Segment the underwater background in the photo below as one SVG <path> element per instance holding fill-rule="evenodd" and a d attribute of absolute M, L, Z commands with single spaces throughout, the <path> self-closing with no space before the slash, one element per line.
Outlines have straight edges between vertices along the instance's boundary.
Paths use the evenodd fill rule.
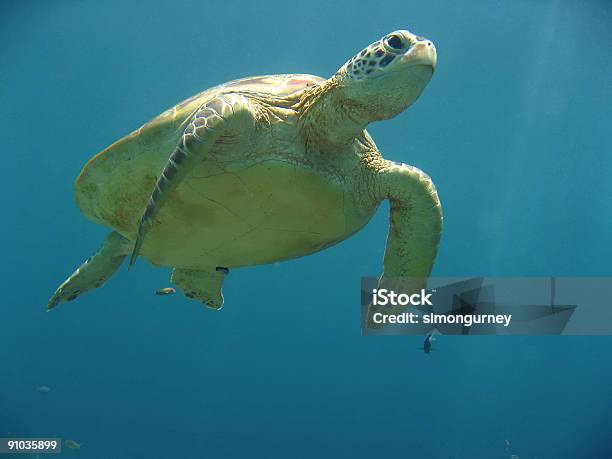
<path fill-rule="evenodd" d="M 351 239 L 317 254 L 281 264 L 234 270 L 224 284 L 225 307 L 217 313 L 181 296 L 157 297 L 153 290 L 169 285 L 170 271 L 141 262 L 129 273 L 124 265 L 105 286 L 46 314 L 44 305 L 57 286 L 100 245 L 107 230 L 86 221 L 73 202 L 73 182 L 88 158 L 186 97 L 228 80 L 257 74 L 308 73 L 329 77 L 357 51 L 391 31 L 404 28 L 435 41 L 438 53 L 437 71 L 418 103 L 394 119 L 369 126 L 384 157 L 414 165 L 430 174 L 438 188 L 446 220 L 434 276 L 610 276 L 612 195 L 612 2 L 537 0 L 452 2 L 279 1 L 5 1 L 0 2 L 0 135 L 3 156 L 2 203 L 2 298 L 0 302 L 0 437 L 54 436 L 79 442 L 81 449 L 64 449 L 61 456 L 93 458 L 309 458 L 313 457 L 358 458 L 612 458 L 612 340 L 608 337 L 439 337 L 431 354 L 421 351 L 423 337 L 360 336 L 360 278 L 381 273 L 389 206 L 383 205 L 369 225 Z"/>

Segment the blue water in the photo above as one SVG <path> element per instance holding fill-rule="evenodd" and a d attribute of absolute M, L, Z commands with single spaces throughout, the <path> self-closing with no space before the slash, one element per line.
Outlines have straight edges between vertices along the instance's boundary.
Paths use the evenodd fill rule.
<path fill-rule="evenodd" d="M 359 278 L 381 273 L 388 207 L 384 205 L 366 228 L 346 242 L 312 256 L 285 263 L 233 271 L 225 284 L 226 306 L 216 313 L 180 296 L 155 297 L 152 290 L 168 285 L 169 269 L 156 269 L 142 261 L 130 272 L 123 268 L 102 288 L 46 314 L 43 306 L 58 284 L 98 247 L 107 231 L 85 220 L 72 200 L 73 181 L 89 157 L 175 103 L 214 84 L 249 75 L 300 72 L 329 76 L 357 51 L 394 29 L 407 28 L 436 42 L 439 68 L 419 102 L 397 118 L 369 127 L 385 157 L 419 166 L 435 180 L 445 211 L 444 234 L 434 274 L 444 276 L 517 276 L 528 275 L 605 276 L 611 274 L 612 148 L 612 3 L 605 1 L 336 2 L 134 1 L 5 1 L 0 6 L 0 134 L 3 155 L 2 206 L 2 296 L 0 312 L 0 436 L 55 436 L 83 443 L 80 450 L 64 450 L 62 456 L 93 458 L 372 458 L 510 458 L 612 458 L 612 340 L 604 337 L 439 337 L 430 356 L 419 350 L 423 337 L 361 337 L 359 325 Z M 49 393 L 34 390 L 47 384 Z"/>

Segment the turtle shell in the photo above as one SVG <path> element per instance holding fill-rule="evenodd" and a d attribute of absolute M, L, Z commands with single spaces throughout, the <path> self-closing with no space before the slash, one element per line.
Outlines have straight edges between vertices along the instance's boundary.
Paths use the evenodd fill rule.
<path fill-rule="evenodd" d="M 364 225 L 370 216 L 356 216 L 345 200 L 346 191 L 326 176 L 295 163 L 267 156 L 268 144 L 254 153 L 258 161 L 247 164 L 240 159 L 240 150 L 233 155 L 234 159 L 223 164 L 205 161 L 186 177 L 159 212 L 142 248 L 141 254 L 157 265 L 176 266 L 197 269 L 218 266 L 233 267 L 266 263 L 302 256 L 322 249 L 346 238 Z M 261 98 L 284 98 L 325 80 L 312 75 L 292 74 L 288 75 L 261 76 L 232 81 L 200 93 L 176 105 L 96 155 L 88 162 L 77 179 L 75 190 L 76 201 L 83 213 L 93 221 L 113 229 L 129 239 L 134 240 L 139 219 L 160 172 L 177 144 L 187 120 L 201 105 L 223 93 L 233 92 L 252 93 Z M 288 131 L 280 132 L 283 153 L 296 156 L 300 147 L 294 143 L 295 135 Z"/>

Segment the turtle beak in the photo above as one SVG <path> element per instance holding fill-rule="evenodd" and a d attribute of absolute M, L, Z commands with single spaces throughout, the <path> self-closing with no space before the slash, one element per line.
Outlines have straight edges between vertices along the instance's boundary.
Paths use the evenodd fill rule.
<path fill-rule="evenodd" d="M 409 66 L 413 66 L 422 65 L 431 67 L 432 71 L 435 70 L 437 59 L 436 49 L 433 43 L 428 40 L 419 40 L 401 57 L 401 61 Z"/>

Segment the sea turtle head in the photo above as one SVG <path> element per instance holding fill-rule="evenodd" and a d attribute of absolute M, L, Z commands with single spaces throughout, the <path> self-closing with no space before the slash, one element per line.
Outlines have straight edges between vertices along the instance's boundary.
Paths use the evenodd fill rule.
<path fill-rule="evenodd" d="M 436 49 L 431 41 L 403 29 L 390 33 L 361 51 L 342 66 L 335 76 L 347 104 L 355 108 L 372 121 L 392 118 L 416 101 L 431 78 L 436 65 Z"/>

